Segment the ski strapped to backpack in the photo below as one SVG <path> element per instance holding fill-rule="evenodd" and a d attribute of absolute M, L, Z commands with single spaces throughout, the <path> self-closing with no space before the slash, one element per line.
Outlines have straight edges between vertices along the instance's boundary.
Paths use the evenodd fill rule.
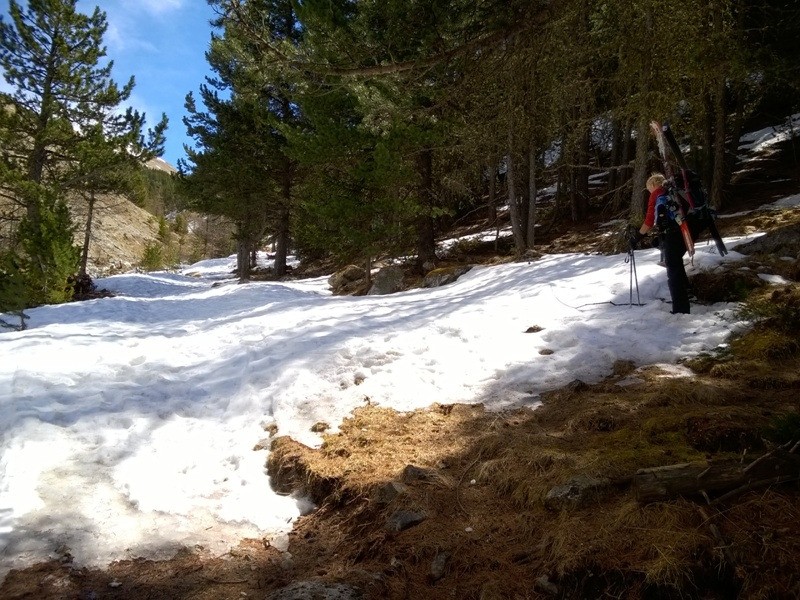
<path fill-rule="evenodd" d="M 667 180 L 666 189 L 667 193 L 657 199 L 656 210 L 656 222 L 663 227 L 665 226 L 664 219 L 670 218 L 678 226 L 688 253 L 691 259 L 695 254 L 694 241 L 686 217 L 686 212 L 676 195 L 675 179 L 672 172 L 672 167 L 667 157 L 666 148 L 666 137 L 662 128 L 655 120 L 649 124 L 656 138 Z"/>
<path fill-rule="evenodd" d="M 674 192 L 681 197 L 675 203 L 679 207 L 681 217 L 685 223 L 686 213 L 696 213 L 707 227 L 720 255 L 724 257 L 728 252 L 716 226 L 716 213 L 709 206 L 698 175 L 690 169 L 669 125 L 666 122 L 663 126 L 654 120 L 650 125 L 656 137 L 667 178 L 671 181 Z M 666 153 L 666 146 L 669 146 L 670 152 L 679 165 L 680 172 L 674 175 Z M 686 246 L 690 256 L 693 255 L 694 245 L 687 242 Z M 688 240 L 681 224 L 684 241 Z M 688 209 L 684 210 L 684 202 Z M 687 223 L 685 231 L 689 231 Z"/>

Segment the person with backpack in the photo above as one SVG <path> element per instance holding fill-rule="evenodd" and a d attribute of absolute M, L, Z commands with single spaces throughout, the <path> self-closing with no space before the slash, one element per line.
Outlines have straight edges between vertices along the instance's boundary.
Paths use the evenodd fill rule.
<path fill-rule="evenodd" d="M 681 210 L 678 218 L 678 210 L 674 205 L 678 196 L 674 190 L 670 191 L 674 186 L 674 182 L 667 180 L 662 173 L 653 173 L 647 180 L 646 185 L 649 195 L 645 217 L 640 229 L 633 234 L 630 241 L 633 248 L 637 247 L 648 232 L 658 225 L 659 237 L 657 244 L 662 250 L 667 273 L 667 278 L 672 304 L 672 314 L 690 314 L 689 284 L 682 257 L 687 253 L 687 244 L 677 219 L 685 218 L 692 241 L 696 240 L 704 228 L 702 220 L 691 211 L 684 214 Z"/>

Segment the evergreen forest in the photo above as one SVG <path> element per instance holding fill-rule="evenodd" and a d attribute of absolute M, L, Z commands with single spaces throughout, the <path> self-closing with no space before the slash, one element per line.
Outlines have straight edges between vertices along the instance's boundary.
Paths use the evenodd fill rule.
<path fill-rule="evenodd" d="M 520 0 L 207 0 L 216 14 L 206 58 L 215 75 L 186 96 L 184 125 L 193 142 L 174 179 L 142 174 L 141 165 L 162 152 L 167 118 L 145 131 L 145 115 L 125 107 L 136 82 L 115 83 L 103 41 L 108 26 L 102 9 L 80 14 L 74 0 L 9 0 L 9 19 L 0 21 L 0 68 L 15 91 L 0 96 L 0 191 L 0 308 L 5 311 L 70 299 L 85 268 L 86 249 L 74 246 L 75 230 L 64 198 L 78 193 L 91 207 L 97 193 L 124 193 L 157 214 L 182 208 L 226 218 L 234 228 L 240 278 L 248 279 L 255 249 L 271 243 L 276 277 L 287 274 L 286 256 L 366 264 L 385 256 L 408 256 L 420 274 L 436 266 L 436 239 L 454 225 L 479 215 L 494 226 L 501 211 L 512 227 L 514 253 L 521 255 L 535 247 L 537 228 L 556 221 L 578 228 L 596 213 L 635 222 L 641 218 L 646 176 L 659 166 L 648 127 L 651 119 L 671 123 L 717 209 L 724 209 L 742 128 L 760 119 L 776 119 L 798 110 L 800 9 L 793 0 L 639 0 L 635 2 Z"/>
<path fill-rule="evenodd" d="M 557 220 L 578 226 L 598 212 L 639 222 L 643 210 L 645 181 L 650 171 L 659 168 L 647 123 L 654 120 L 671 122 L 718 210 L 724 207 L 742 128 L 757 118 L 785 116 L 798 108 L 800 74 L 797 63 L 800 8 L 792 1 L 705 0 L 697 3 L 655 0 L 626 3 L 598 1 L 326 0 L 209 0 L 217 15 L 217 32 L 206 56 L 216 76 L 187 98 L 187 130 L 198 144 L 181 167 L 199 208 L 229 217 L 236 225 L 240 273 L 246 275 L 248 250 L 270 238 L 276 247 L 275 272 L 282 276 L 289 245 L 304 258 L 330 256 L 340 263 L 371 260 L 388 255 L 412 256 L 420 273 L 436 264 L 436 239 L 448 228 L 477 214 L 493 222 L 502 206 L 513 230 L 513 251 L 521 255 L 535 246 L 537 226 Z"/>

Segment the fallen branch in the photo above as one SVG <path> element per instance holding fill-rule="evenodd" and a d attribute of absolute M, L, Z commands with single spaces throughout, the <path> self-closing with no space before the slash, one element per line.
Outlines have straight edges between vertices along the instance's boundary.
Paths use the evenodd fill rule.
<path fill-rule="evenodd" d="M 745 465 L 736 460 L 712 462 L 685 463 L 639 470 L 634 477 L 634 485 L 638 501 L 644 503 L 667 500 L 679 496 L 704 496 L 708 503 L 718 504 L 752 489 L 800 480 L 800 458 L 791 452 L 798 446 L 794 445 L 789 452 L 786 445 L 775 449 Z M 714 500 L 710 500 L 710 495 L 723 494 Z"/>

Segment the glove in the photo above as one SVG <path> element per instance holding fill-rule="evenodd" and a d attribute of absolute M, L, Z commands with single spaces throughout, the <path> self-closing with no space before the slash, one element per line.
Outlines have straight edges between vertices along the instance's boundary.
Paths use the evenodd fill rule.
<path fill-rule="evenodd" d="M 630 234 L 629 238 L 629 242 L 631 249 L 636 249 L 644 238 L 645 236 L 637 230 L 635 230 Z"/>

